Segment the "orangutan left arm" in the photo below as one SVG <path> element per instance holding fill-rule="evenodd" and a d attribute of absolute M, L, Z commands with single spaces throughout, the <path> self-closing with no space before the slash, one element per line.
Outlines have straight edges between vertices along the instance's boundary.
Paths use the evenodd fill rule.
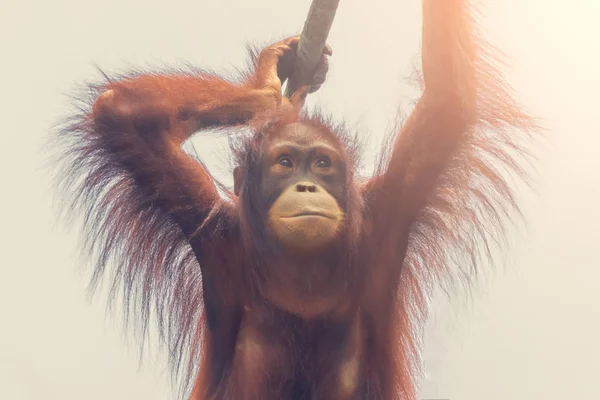
<path fill-rule="evenodd" d="M 511 170 L 519 169 L 510 151 L 518 150 L 517 137 L 508 134 L 509 128 L 527 129 L 533 121 L 521 111 L 510 95 L 510 89 L 494 66 L 490 51 L 474 32 L 474 10 L 469 0 L 423 0 L 423 31 L 422 64 L 425 89 L 412 114 L 405 122 L 395 142 L 387 169 L 370 183 L 372 193 L 370 206 L 377 224 L 388 224 L 406 240 L 412 225 L 425 208 L 434 202 L 440 212 L 453 214 L 453 204 L 468 200 L 456 198 L 476 185 L 476 180 L 503 198 L 509 191 L 505 181 L 494 168 L 494 163 L 499 163 Z M 475 201 L 484 203 L 490 200 L 482 191 L 475 193 Z M 390 214 L 398 216 L 390 220 Z M 455 218 L 466 217 L 454 214 Z"/>

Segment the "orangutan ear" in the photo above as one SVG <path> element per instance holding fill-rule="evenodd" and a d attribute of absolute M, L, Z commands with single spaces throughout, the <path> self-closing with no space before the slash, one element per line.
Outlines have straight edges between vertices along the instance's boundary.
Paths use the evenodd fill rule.
<path fill-rule="evenodd" d="M 242 167 L 238 167 L 240 166 L 234 168 L 233 174 L 234 180 L 234 194 L 239 197 L 240 189 L 241 191 L 242 181 L 243 171 Z"/>

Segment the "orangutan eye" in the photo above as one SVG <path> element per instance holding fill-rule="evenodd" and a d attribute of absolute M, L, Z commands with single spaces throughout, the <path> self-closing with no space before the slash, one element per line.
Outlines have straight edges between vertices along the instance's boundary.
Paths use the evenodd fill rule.
<path fill-rule="evenodd" d="M 321 157 L 316 161 L 315 166 L 315 167 L 320 168 L 329 168 L 331 165 L 331 160 L 327 157 Z"/>
<path fill-rule="evenodd" d="M 287 168 L 292 168 L 293 166 L 293 164 L 291 158 L 288 156 L 282 156 L 278 159 L 277 163 Z"/>

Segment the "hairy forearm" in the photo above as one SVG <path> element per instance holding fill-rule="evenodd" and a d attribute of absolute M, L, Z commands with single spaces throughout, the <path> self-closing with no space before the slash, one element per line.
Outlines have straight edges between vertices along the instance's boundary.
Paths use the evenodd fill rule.
<path fill-rule="evenodd" d="M 103 152 L 106 168 L 120 168 L 132 178 L 140 194 L 153 200 L 168 213 L 174 217 L 187 235 L 191 235 L 202 222 L 213 205 L 220 198 L 208 172 L 202 165 L 182 151 L 181 144 L 191 135 L 202 128 L 243 123 L 256 113 L 275 104 L 275 96 L 265 93 L 266 89 L 248 85 L 236 85 L 210 75 L 140 75 L 112 82 L 100 89 L 97 99 L 92 106 L 89 130 L 86 138 L 94 149 Z"/>
<path fill-rule="evenodd" d="M 477 11 L 469 0 L 423 0 L 423 65 L 424 91 L 411 115 L 405 122 L 394 144 L 390 162 L 384 174 L 377 180 L 382 189 L 378 200 L 402 204 L 403 216 L 409 224 L 434 196 L 439 196 L 448 181 L 465 183 L 482 174 L 491 175 L 488 159 L 498 159 L 499 164 L 506 164 L 509 169 L 515 168 L 506 149 L 518 149 L 514 138 L 507 132 L 523 132 L 536 126 L 534 120 L 523 112 L 512 96 L 511 89 L 497 68 L 494 50 L 477 35 L 474 23 Z"/>
<path fill-rule="evenodd" d="M 386 287 L 395 292 L 401 271 L 405 271 L 406 293 L 414 293 L 418 301 L 423 301 L 424 287 L 437 280 L 454 278 L 448 260 L 457 261 L 463 254 L 466 267 L 458 278 L 468 282 L 471 273 L 476 270 L 480 254 L 490 255 L 490 244 L 501 243 L 507 216 L 518 210 L 510 177 L 524 177 L 522 161 L 528 158 L 524 141 L 538 128 L 535 119 L 525 113 L 511 95 L 511 89 L 496 66 L 496 52 L 475 34 L 473 24 L 475 13 L 468 0 L 424 0 L 423 53 L 424 92 L 396 138 L 388 166 L 366 185 L 367 203 L 375 234 L 369 237 L 379 256 L 386 260 L 404 260 L 397 264 L 400 268 L 389 268 L 373 286 L 373 299 L 383 299 L 381 287 Z M 428 283 L 422 287 L 412 285 L 420 281 Z"/>
<path fill-rule="evenodd" d="M 470 127 L 477 122 L 477 102 L 478 80 L 475 68 L 477 52 L 467 5 L 468 1 L 462 0 L 423 0 L 423 30 L 422 65 L 425 90 L 411 115 L 405 122 L 394 144 L 387 172 L 382 180 L 388 192 L 397 202 L 401 197 L 406 216 L 417 211 L 427 194 L 436 183 L 436 179 L 456 150 L 464 136 L 468 134 Z"/>
<path fill-rule="evenodd" d="M 476 115 L 478 84 L 478 78 L 475 65 L 477 60 L 476 42 L 471 21 L 472 16 L 469 11 L 468 0 L 423 0 L 423 24 L 422 65 L 424 84 L 424 92 L 412 115 L 403 128 L 396 145 L 401 147 L 403 138 L 414 132 L 419 134 L 419 140 L 427 142 L 430 147 L 443 149 L 447 147 L 447 142 L 457 140 L 456 136 L 466 133 L 470 125 L 476 122 Z"/>
<path fill-rule="evenodd" d="M 425 95 L 430 99 L 436 98 L 437 103 L 443 102 L 444 109 L 462 114 L 466 119 L 475 106 L 477 87 L 477 78 L 476 74 L 477 44 L 473 30 L 470 0 L 424 0 L 422 5 L 423 13 L 422 44 L 422 68 L 425 87 Z"/>
<path fill-rule="evenodd" d="M 212 75 L 202 75 L 167 74 L 163 75 L 142 75 L 125 79 L 108 84 L 93 106 L 92 118 L 99 123 L 114 125 L 126 125 L 133 122 L 145 127 L 174 133 L 172 140 L 181 143 L 195 132 L 201 129 L 225 125 L 234 125 L 246 122 L 258 112 L 277 106 L 280 95 L 270 88 L 252 84 L 238 85 L 226 81 Z"/>

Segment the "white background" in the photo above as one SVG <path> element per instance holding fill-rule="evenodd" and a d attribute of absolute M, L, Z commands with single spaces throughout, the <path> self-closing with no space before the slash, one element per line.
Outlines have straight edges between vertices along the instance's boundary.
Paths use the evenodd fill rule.
<path fill-rule="evenodd" d="M 146 66 L 174 65 L 183 61 L 218 70 L 242 65 L 246 41 L 269 42 L 300 31 L 310 0 L 165 1 L 141 0 L 76 1 L 72 0 L 4 0 L 0 2 L 1 213 L 0 310 L 0 399 L 162 400 L 172 398 L 161 352 L 138 368 L 137 346 L 125 342 L 118 325 L 106 316 L 102 296 L 89 304 L 85 294 L 87 276 L 81 272 L 76 256 L 76 233 L 56 229 L 49 183 L 43 161 L 49 150 L 42 145 L 55 122 L 69 111 L 67 97 L 75 85 L 99 77 L 92 63 L 113 72 L 129 65 Z M 536 147 L 538 174 L 536 192 L 521 192 L 529 229 L 510 233 L 515 244 L 506 256 L 508 262 L 474 293 L 473 301 L 440 302 L 427 330 L 425 347 L 428 375 L 422 382 L 422 398 L 444 397 L 454 400 L 598 399 L 597 380 L 600 375 L 600 270 L 598 251 L 600 216 L 600 76 L 600 3 L 596 0 L 523 0 L 490 2 L 484 24 L 488 37 L 512 59 L 509 76 L 519 99 L 542 118 L 548 127 L 547 140 Z M 367 170 L 400 101 L 413 94 L 404 83 L 419 45 L 420 12 L 418 0 L 342 0 L 330 37 L 334 52 L 329 80 L 322 91 L 310 98 L 309 105 L 318 105 L 357 126 L 371 141 L 366 162 Z M 226 141 L 212 137 L 198 137 L 193 143 L 216 174 L 230 184 Z"/>

